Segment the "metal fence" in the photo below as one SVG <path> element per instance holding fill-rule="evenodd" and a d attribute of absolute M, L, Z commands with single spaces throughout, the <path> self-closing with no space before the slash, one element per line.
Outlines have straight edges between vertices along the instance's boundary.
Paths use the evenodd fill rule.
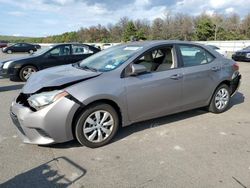
<path fill-rule="evenodd" d="M 250 46 L 250 40 L 239 40 L 235 41 L 193 41 L 198 43 L 214 45 L 230 53 L 231 53 L 246 47 L 249 46 Z M 103 48 L 103 45 L 108 43 L 89 43 L 87 44 L 94 45 L 94 44 Z M 48 46 L 53 44 L 39 44 L 42 46 Z M 111 44 L 111 46 L 119 44 L 120 43 L 109 43 L 107 44 Z"/>
<path fill-rule="evenodd" d="M 250 46 L 250 40 L 238 40 L 236 41 L 195 41 L 198 43 L 214 45 L 222 49 L 223 50 L 230 52 L 234 52 L 238 50 L 240 50 L 245 47 Z"/>

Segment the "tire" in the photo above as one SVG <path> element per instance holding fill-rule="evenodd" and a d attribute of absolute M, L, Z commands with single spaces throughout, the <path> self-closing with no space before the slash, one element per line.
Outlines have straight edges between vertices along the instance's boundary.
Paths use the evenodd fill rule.
<path fill-rule="evenodd" d="M 29 50 L 29 53 L 32 54 L 34 53 L 34 50 Z"/>
<path fill-rule="evenodd" d="M 76 120 L 75 134 L 77 141 L 82 145 L 84 145 L 91 148 L 95 148 L 100 147 L 108 143 L 115 135 L 119 127 L 119 120 L 118 115 L 115 109 L 111 106 L 107 104 L 103 103 L 97 103 L 95 104 L 90 106 L 79 115 L 77 121 Z M 100 122 L 97 125 L 96 122 Z"/>
<path fill-rule="evenodd" d="M 8 55 L 9 54 L 12 54 L 12 50 L 7 50 Z"/>
<path fill-rule="evenodd" d="M 228 109 L 230 102 L 230 98 L 231 98 L 230 94 L 230 90 L 228 86 L 225 84 L 223 84 L 219 86 L 214 93 L 214 94 L 210 102 L 208 110 L 213 113 L 220 113 L 224 112 Z"/>
<path fill-rule="evenodd" d="M 37 68 L 33 66 L 29 65 L 27 66 L 22 67 L 20 71 L 19 72 L 19 76 L 20 80 L 24 81 L 25 82 L 26 82 L 32 73 L 37 72 Z"/>

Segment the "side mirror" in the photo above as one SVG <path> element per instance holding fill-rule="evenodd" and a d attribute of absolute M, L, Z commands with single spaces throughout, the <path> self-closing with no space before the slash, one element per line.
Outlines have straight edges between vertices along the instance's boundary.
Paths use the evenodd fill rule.
<path fill-rule="evenodd" d="M 130 75 L 130 76 L 134 76 L 147 72 L 147 68 L 143 65 L 137 64 L 132 64 L 131 69 L 132 69 Z"/>

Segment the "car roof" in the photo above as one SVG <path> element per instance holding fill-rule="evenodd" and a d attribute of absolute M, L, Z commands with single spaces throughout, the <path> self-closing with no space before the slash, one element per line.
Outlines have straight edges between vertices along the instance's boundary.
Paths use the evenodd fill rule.
<path fill-rule="evenodd" d="M 204 47 L 205 45 L 198 43 L 191 42 L 187 41 L 173 40 L 152 40 L 150 41 L 140 41 L 125 43 L 120 44 L 120 45 L 127 46 L 134 46 L 149 47 L 149 48 L 152 47 L 160 45 L 177 44 L 189 44 L 198 46 L 202 46 Z"/>

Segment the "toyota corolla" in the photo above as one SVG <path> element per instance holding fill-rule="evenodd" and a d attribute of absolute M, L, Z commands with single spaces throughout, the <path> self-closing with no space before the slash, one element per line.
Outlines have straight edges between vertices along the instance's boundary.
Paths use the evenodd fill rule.
<path fill-rule="evenodd" d="M 12 104 L 10 112 L 13 121 L 23 141 L 29 143 L 42 145 L 65 142 L 76 138 L 80 144 L 90 147 L 99 147 L 108 143 L 115 135 L 119 128 L 133 123 L 205 106 L 210 112 L 219 113 L 226 111 L 229 106 L 231 96 L 235 94 L 239 86 L 241 77 L 238 64 L 231 60 L 225 58 L 210 48 L 200 44 L 178 41 L 148 41 L 123 44 L 109 48 L 75 64 L 61 66 L 45 70 L 32 74 L 28 81 Z"/>

